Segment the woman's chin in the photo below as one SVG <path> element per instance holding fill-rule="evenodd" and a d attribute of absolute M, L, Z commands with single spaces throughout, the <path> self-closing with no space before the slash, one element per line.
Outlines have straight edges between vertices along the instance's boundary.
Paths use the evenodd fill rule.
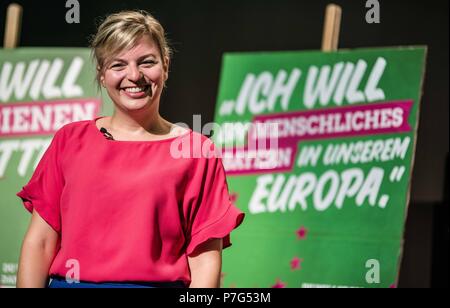
<path fill-rule="evenodd" d="M 128 100 L 123 100 L 121 101 L 121 105 L 127 110 L 131 111 L 136 110 L 140 110 L 148 108 L 152 105 L 152 100 L 147 97 L 147 98 L 138 99 Z"/>

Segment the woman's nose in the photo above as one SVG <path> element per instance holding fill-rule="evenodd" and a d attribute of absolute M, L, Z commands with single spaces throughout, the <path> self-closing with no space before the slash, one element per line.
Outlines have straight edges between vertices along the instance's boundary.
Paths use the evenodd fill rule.
<path fill-rule="evenodd" d="M 133 65 L 129 65 L 128 70 L 127 78 L 131 81 L 136 82 L 140 80 L 142 76 L 142 73 L 137 66 Z"/>

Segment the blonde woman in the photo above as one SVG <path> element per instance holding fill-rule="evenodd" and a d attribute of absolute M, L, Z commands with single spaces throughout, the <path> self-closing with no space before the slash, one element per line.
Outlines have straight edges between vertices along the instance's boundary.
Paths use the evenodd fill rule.
<path fill-rule="evenodd" d="M 230 245 L 229 233 L 242 222 L 244 214 L 231 204 L 222 162 L 217 156 L 185 157 L 179 158 L 171 152 L 174 142 L 181 144 L 196 144 L 195 139 L 200 140 L 200 147 L 213 146 L 207 137 L 171 123 L 159 115 L 160 98 L 168 75 L 171 52 L 162 27 L 156 19 L 144 11 L 127 11 L 108 16 L 100 26 L 92 42 L 93 53 L 97 63 L 97 81 L 103 86 L 114 103 L 113 115 L 92 120 L 73 122 L 58 130 L 30 180 L 18 194 L 28 211 L 32 212 L 32 219 L 22 246 L 17 283 L 17 287 L 84 288 L 147 287 L 219 287 L 222 249 Z"/>

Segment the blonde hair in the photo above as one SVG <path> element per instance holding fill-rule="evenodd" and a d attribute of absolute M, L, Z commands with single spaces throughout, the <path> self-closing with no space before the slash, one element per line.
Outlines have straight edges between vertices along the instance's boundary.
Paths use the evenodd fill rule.
<path fill-rule="evenodd" d="M 96 80 L 100 87 L 100 78 L 103 72 L 107 60 L 124 50 L 134 47 L 143 36 L 147 35 L 158 45 L 161 57 L 166 69 L 168 64 L 166 59 L 170 59 L 172 55 L 172 50 L 169 46 L 163 27 L 151 14 L 142 10 L 137 11 L 124 11 L 107 16 L 98 28 L 96 35 L 91 39 L 91 47 L 93 51 L 93 56 L 96 62 L 97 72 Z"/>

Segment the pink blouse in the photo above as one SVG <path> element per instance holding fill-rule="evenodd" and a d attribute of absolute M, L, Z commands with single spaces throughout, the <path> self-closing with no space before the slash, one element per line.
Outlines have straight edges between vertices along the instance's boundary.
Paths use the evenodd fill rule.
<path fill-rule="evenodd" d="M 230 246 L 229 233 L 242 222 L 245 215 L 231 203 L 224 170 L 221 159 L 216 157 L 175 157 L 182 147 L 192 154 L 202 148 L 214 148 L 212 142 L 204 136 L 191 130 L 179 137 L 155 141 L 123 141 L 107 140 L 95 125 L 97 119 L 70 123 L 58 130 L 30 180 L 17 195 L 21 198 L 27 210 L 31 212 L 35 210 L 60 236 L 59 248 L 48 274 L 65 277 L 74 262 L 79 266 L 80 280 L 94 282 L 119 281 L 135 281 L 162 282 L 183 281 L 187 286 L 190 282 L 190 274 L 187 257 L 192 254 L 199 245 L 212 238 L 223 238 L 224 248 Z"/>

